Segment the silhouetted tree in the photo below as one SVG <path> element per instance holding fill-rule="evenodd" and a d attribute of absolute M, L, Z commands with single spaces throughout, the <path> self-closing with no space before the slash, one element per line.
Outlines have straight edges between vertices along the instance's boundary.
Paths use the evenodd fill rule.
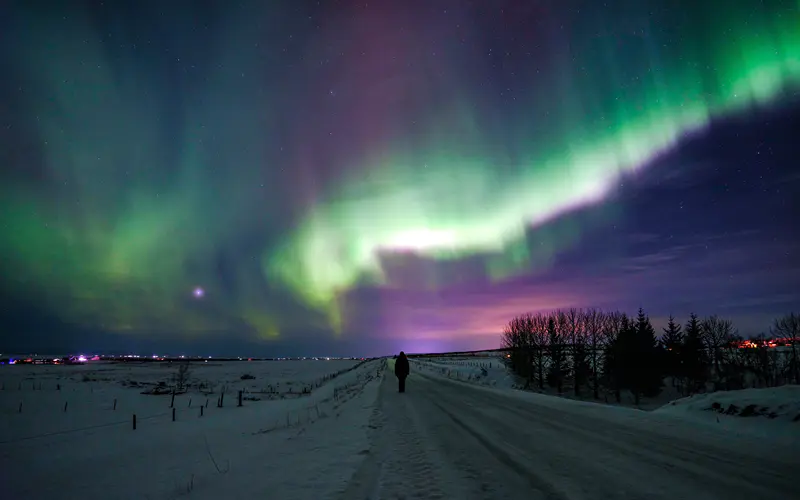
<path fill-rule="evenodd" d="M 180 391 L 185 390 L 188 383 L 189 378 L 190 374 L 190 369 L 188 361 L 179 364 L 173 377 L 175 382 L 175 390 Z"/>
<path fill-rule="evenodd" d="M 728 383 L 728 374 L 724 373 L 722 364 L 723 360 L 723 348 L 728 346 L 736 333 L 730 320 L 726 320 L 714 315 L 704 319 L 701 325 L 701 330 L 703 342 L 711 358 L 711 362 L 714 369 L 715 383 L 723 382 Z"/>
<path fill-rule="evenodd" d="M 599 351 L 601 349 L 603 336 L 603 325 L 605 318 L 604 313 L 596 309 L 590 309 L 586 311 L 585 317 L 587 338 L 589 353 L 589 360 L 591 364 L 592 386 L 594 399 L 599 399 L 599 389 L 600 379 L 598 365 L 600 360 Z"/>
<path fill-rule="evenodd" d="M 651 397 L 656 395 L 660 392 L 663 383 L 662 354 L 656 334 L 648 316 L 644 313 L 643 309 L 639 307 L 635 328 L 635 357 L 632 361 L 634 368 L 629 386 L 634 395 L 637 406 L 641 396 Z"/>
<path fill-rule="evenodd" d="M 544 371 L 546 361 L 545 358 L 545 350 L 548 342 L 547 317 L 539 312 L 532 320 L 532 325 L 531 342 L 534 348 L 533 368 L 535 369 L 537 382 L 540 390 L 544 390 L 544 384 L 545 380 Z"/>
<path fill-rule="evenodd" d="M 617 342 L 617 362 L 622 387 L 630 390 L 634 397 L 635 404 L 639 405 L 641 396 L 653 396 L 659 392 L 662 382 L 661 378 L 660 355 L 654 329 L 644 312 L 640 307 L 637 319 L 632 321 L 625 316 Z"/>
<path fill-rule="evenodd" d="M 566 323 L 564 314 L 559 311 L 556 315 L 551 315 L 548 321 L 548 338 L 549 342 L 548 349 L 550 360 L 547 378 L 548 385 L 557 388 L 558 393 L 562 393 L 563 383 L 567 370 L 567 361 L 566 352 L 564 344 L 564 328 Z"/>
<path fill-rule="evenodd" d="M 634 324 L 627 315 L 623 315 L 618 336 L 616 340 L 616 348 L 615 352 L 618 376 L 621 388 L 630 389 L 633 384 L 633 380 L 636 376 L 636 351 L 637 347 L 635 322 Z"/>
<path fill-rule="evenodd" d="M 580 395 L 580 387 L 585 384 L 588 378 L 589 368 L 587 359 L 586 344 L 586 316 L 583 310 L 572 308 L 566 312 L 569 339 L 572 357 L 573 391 L 576 396 Z"/>
<path fill-rule="evenodd" d="M 613 391 L 617 403 L 621 403 L 621 391 L 622 385 L 618 351 L 620 350 L 618 342 L 619 335 L 622 330 L 627 324 L 627 318 L 625 314 L 616 311 L 606 315 L 604 319 L 603 326 L 604 347 L 603 348 L 603 369 L 602 374 L 605 385 Z"/>
<path fill-rule="evenodd" d="M 798 359 L 798 340 L 800 340 L 800 314 L 791 313 L 775 320 L 771 332 L 773 336 L 786 339 L 790 342 L 789 371 L 789 375 L 788 379 L 796 384 L 800 384 L 800 362 Z"/>
<path fill-rule="evenodd" d="M 504 326 L 501 338 L 501 348 L 508 350 L 508 364 L 514 373 L 519 374 L 524 362 L 521 356 L 524 345 L 522 340 L 522 336 L 516 322 L 517 318 L 513 318 Z"/>
<path fill-rule="evenodd" d="M 661 342 L 665 351 L 665 361 L 664 370 L 666 375 L 672 376 L 674 381 L 673 385 L 677 386 L 677 382 L 684 378 L 684 371 L 682 365 L 681 349 L 683 344 L 684 338 L 681 325 L 675 322 L 674 316 L 670 315 L 667 326 L 663 331 Z"/>
<path fill-rule="evenodd" d="M 695 313 L 691 313 L 686 325 L 683 343 L 681 350 L 682 365 L 686 377 L 688 392 L 694 393 L 700 390 L 705 383 L 708 360 L 704 346 L 702 336 L 701 326 L 698 317 Z"/>

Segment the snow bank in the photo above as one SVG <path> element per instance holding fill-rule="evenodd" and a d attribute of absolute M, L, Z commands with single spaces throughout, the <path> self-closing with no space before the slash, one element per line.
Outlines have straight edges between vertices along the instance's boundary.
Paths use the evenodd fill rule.
<path fill-rule="evenodd" d="M 479 385 L 503 388 L 514 388 L 516 383 L 514 375 L 507 368 L 503 360 L 500 356 L 477 359 L 473 357 L 465 358 L 439 357 L 421 358 L 412 358 L 413 369 L 417 370 L 427 375 L 434 375 Z"/>
<path fill-rule="evenodd" d="M 800 385 L 789 385 L 780 387 L 721 391 L 691 396 L 673 401 L 655 411 L 656 412 L 684 417 L 706 419 L 745 419 L 758 422 L 769 421 L 794 423 L 800 429 Z"/>

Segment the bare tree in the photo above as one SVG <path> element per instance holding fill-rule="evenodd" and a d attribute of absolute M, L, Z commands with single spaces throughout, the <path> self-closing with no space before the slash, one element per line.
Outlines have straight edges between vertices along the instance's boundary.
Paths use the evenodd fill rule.
<path fill-rule="evenodd" d="M 544 390 L 545 374 L 544 376 L 545 360 L 545 352 L 548 342 L 548 332 L 547 328 L 548 324 L 547 317 L 543 313 L 539 313 L 531 317 L 531 332 L 530 340 L 533 350 L 533 369 L 535 370 L 537 382 L 540 390 Z"/>
<path fill-rule="evenodd" d="M 775 320 L 770 333 L 775 337 L 779 337 L 787 340 L 790 344 L 790 351 L 789 370 L 790 374 L 789 379 L 795 381 L 793 382 L 800 385 L 800 362 L 798 362 L 798 352 L 797 345 L 800 338 L 800 314 L 791 313 Z"/>
<path fill-rule="evenodd" d="M 602 311 L 595 309 L 588 309 L 585 314 L 586 333 L 590 352 L 590 358 L 591 366 L 593 395 L 595 399 L 599 399 L 599 374 L 598 363 L 599 359 L 598 352 L 602 347 L 604 315 Z"/>
<path fill-rule="evenodd" d="M 723 348 L 728 345 L 736 333 L 731 321 L 720 318 L 715 314 L 703 320 L 701 327 L 703 341 L 711 356 L 711 360 L 718 380 L 723 379 L 722 366 Z"/>
<path fill-rule="evenodd" d="M 581 386 L 587 377 L 586 328 L 586 315 L 582 309 L 571 308 L 566 313 L 566 318 L 568 331 L 567 333 L 572 356 L 573 390 L 575 395 L 579 397 Z"/>
<path fill-rule="evenodd" d="M 564 380 L 568 374 L 569 368 L 565 343 L 569 330 L 569 324 L 567 315 L 564 311 L 558 310 L 549 315 L 547 330 L 549 363 L 547 377 L 548 385 L 556 388 L 558 393 L 561 394 Z"/>
<path fill-rule="evenodd" d="M 190 374 L 189 362 L 184 362 L 179 364 L 176 371 L 174 375 L 174 379 L 176 391 L 181 391 L 185 390 L 188 384 L 188 381 Z"/>

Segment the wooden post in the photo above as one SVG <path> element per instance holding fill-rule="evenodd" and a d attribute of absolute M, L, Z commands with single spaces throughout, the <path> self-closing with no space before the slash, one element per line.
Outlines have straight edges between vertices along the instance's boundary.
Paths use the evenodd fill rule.
<path fill-rule="evenodd" d="M 23 406 L 23 402 L 20 402 L 18 412 L 21 413 L 22 413 Z"/>
<path fill-rule="evenodd" d="M 171 401 L 170 408 L 174 408 L 174 404 L 175 394 L 174 390 L 173 390 L 171 398 Z"/>
<path fill-rule="evenodd" d="M 200 408 L 200 417 L 202 417 L 204 413 L 204 406 L 201 405 Z"/>
<path fill-rule="evenodd" d="M 188 403 L 188 407 L 191 407 L 192 400 L 193 399 L 189 398 Z"/>
<path fill-rule="evenodd" d="M 208 407 L 209 402 L 209 398 L 207 398 L 205 403 L 205 407 Z"/>
<path fill-rule="evenodd" d="M 175 422 L 176 420 L 176 409 L 174 408 L 172 408 L 172 421 Z"/>
<path fill-rule="evenodd" d="M 238 407 L 242 407 L 243 390 L 239 390 L 238 393 Z"/>
<path fill-rule="evenodd" d="M 117 404 L 117 399 L 115 398 L 113 402 L 113 410 L 116 410 Z"/>
<path fill-rule="evenodd" d="M 133 414 L 132 418 L 132 422 L 133 430 L 136 430 L 137 422 L 136 414 Z"/>
<path fill-rule="evenodd" d="M 68 406 L 68 402 L 65 402 L 64 406 L 64 410 L 63 410 L 66 414 Z"/>

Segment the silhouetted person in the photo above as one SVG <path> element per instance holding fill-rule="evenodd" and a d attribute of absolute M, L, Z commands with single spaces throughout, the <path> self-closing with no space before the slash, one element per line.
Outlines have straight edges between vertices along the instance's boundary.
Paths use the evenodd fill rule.
<path fill-rule="evenodd" d="M 399 355 L 396 359 L 395 368 L 395 374 L 399 381 L 399 392 L 404 394 L 405 390 L 405 383 L 406 379 L 409 374 L 410 370 L 409 363 L 408 359 L 402 350 Z"/>

